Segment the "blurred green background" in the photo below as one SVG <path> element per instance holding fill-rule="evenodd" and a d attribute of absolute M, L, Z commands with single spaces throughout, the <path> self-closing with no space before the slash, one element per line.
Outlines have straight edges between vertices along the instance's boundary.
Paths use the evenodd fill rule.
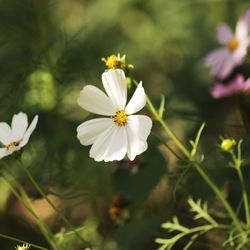
<path fill-rule="evenodd" d="M 76 127 L 90 115 L 80 108 L 76 101 L 80 91 L 85 84 L 93 84 L 101 87 L 101 74 L 105 68 L 101 58 L 117 53 L 126 54 L 127 61 L 135 66 L 134 73 L 138 80 L 142 80 L 147 93 L 158 106 L 161 94 L 166 96 L 166 116 L 176 133 L 188 144 L 188 140 L 193 138 L 198 128 L 203 121 L 207 122 L 203 151 L 210 157 L 207 163 L 215 177 L 223 184 L 230 174 L 223 167 L 225 159 L 217 158 L 215 166 L 216 145 L 220 134 L 229 133 L 240 137 L 243 133 L 235 99 L 214 101 L 209 95 L 209 89 L 213 83 L 208 71 L 203 64 L 204 55 L 217 46 L 215 37 L 216 25 L 221 22 L 226 22 L 234 27 L 237 19 L 250 4 L 244 0 L 112 0 L 0 0 L 0 95 L 1 101 L 0 120 L 10 122 L 12 115 L 21 111 L 26 112 L 31 120 L 35 114 L 39 114 L 38 126 L 23 154 L 23 160 L 39 183 L 74 225 L 82 228 L 81 233 L 90 242 L 94 249 L 119 250 L 157 249 L 154 238 L 166 235 L 160 228 L 160 224 L 177 212 L 185 218 L 186 198 L 190 194 L 209 199 L 211 193 L 195 174 L 190 173 L 191 186 L 178 182 L 182 169 L 176 160 L 162 147 L 152 134 L 149 139 L 149 150 L 132 163 L 127 162 L 106 164 L 94 162 L 88 155 L 89 148 L 81 146 L 76 137 Z M 46 242 L 37 230 L 33 222 L 11 194 L 7 186 L 1 179 L 0 184 L 0 232 L 46 246 Z M 42 216 L 52 229 L 62 241 L 62 249 L 84 249 L 72 235 L 64 235 L 65 226 L 49 209 L 32 187 L 14 161 L 7 159 L 7 164 L 23 184 L 37 204 Z M 196 250 L 216 249 L 216 244 L 208 239 L 196 244 Z M 0 238 L 0 249 L 14 249 L 15 242 Z M 113 215 L 114 208 L 122 210 L 118 217 Z M 157 124 L 154 127 L 154 132 L 161 133 Z M 176 184 L 179 191 L 175 196 Z M 174 249 L 183 249 L 180 245 Z M 215 170 L 222 166 L 221 171 Z"/>

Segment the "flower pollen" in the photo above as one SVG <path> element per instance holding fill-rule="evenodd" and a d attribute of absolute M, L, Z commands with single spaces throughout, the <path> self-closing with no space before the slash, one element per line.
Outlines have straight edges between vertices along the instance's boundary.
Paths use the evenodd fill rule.
<path fill-rule="evenodd" d="M 126 114 L 124 110 L 119 110 L 119 112 L 118 110 L 114 116 L 112 116 L 113 120 L 119 127 L 127 125 L 126 124 L 128 119 L 128 115 Z"/>
<path fill-rule="evenodd" d="M 27 243 L 25 244 L 24 244 L 21 246 L 19 245 L 14 248 L 17 250 L 28 250 L 29 249 L 31 245 Z"/>
<path fill-rule="evenodd" d="M 19 145 L 21 141 L 14 141 L 12 142 L 5 147 L 8 149 L 12 148 L 10 147 L 15 147 L 19 146 Z"/>
<path fill-rule="evenodd" d="M 124 55 L 121 57 L 119 53 L 117 56 L 113 54 L 113 55 L 110 56 L 106 58 L 104 58 L 100 59 L 104 62 L 108 69 L 117 69 L 115 68 L 121 69 L 125 69 L 126 65 L 125 59 L 125 55 Z"/>
<path fill-rule="evenodd" d="M 227 45 L 227 48 L 232 52 L 238 48 L 239 44 L 239 40 L 237 38 L 233 37 L 229 42 Z"/>

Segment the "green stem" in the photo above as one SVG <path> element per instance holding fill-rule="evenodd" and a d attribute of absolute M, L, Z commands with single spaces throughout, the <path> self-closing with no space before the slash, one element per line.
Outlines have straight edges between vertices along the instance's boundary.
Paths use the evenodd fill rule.
<path fill-rule="evenodd" d="M 38 245 L 30 243 L 26 241 L 21 240 L 14 237 L 10 236 L 0 233 L 0 237 L 13 241 L 20 243 L 27 244 L 28 244 L 32 247 L 38 249 L 44 250 L 48 250 L 48 249 Z"/>
<path fill-rule="evenodd" d="M 7 183 L 9 186 L 11 190 L 11 191 L 16 197 L 26 208 L 32 215 L 36 221 L 42 233 L 46 239 L 48 243 L 49 243 L 53 250 L 58 250 L 58 248 L 53 239 L 53 235 L 50 230 L 47 226 L 39 217 L 36 213 L 30 200 L 26 192 L 22 187 L 17 181 L 18 180 L 14 179 L 15 183 L 19 190 L 19 192 L 13 187 L 11 182 L 3 173 L 2 177 Z M 13 176 L 10 172 L 10 171 L 5 170 L 8 172 Z"/>
<path fill-rule="evenodd" d="M 146 96 L 148 107 L 148 108 L 153 115 L 154 117 L 162 126 L 171 139 L 172 139 L 182 152 L 193 165 L 204 180 L 208 185 L 214 192 L 218 197 L 231 217 L 234 223 L 241 235 L 245 238 L 245 233 L 239 220 L 237 216 L 232 208 L 212 179 L 204 170 L 203 166 L 199 163 L 195 161 L 189 152 L 189 150 L 184 146 L 180 140 L 170 128 L 168 125 L 159 114 L 158 112 L 151 101 L 148 96 Z M 138 82 L 132 78 L 133 79 L 135 84 L 138 85 Z"/>
<path fill-rule="evenodd" d="M 245 233 L 238 218 L 236 214 L 232 208 L 223 195 L 219 188 L 215 185 L 213 181 L 204 170 L 203 166 L 200 165 L 202 164 L 195 162 L 194 161 L 194 166 L 199 174 L 200 174 L 205 181 L 214 192 L 220 200 L 223 205 L 228 212 L 232 219 L 239 232 L 243 235 L 245 235 Z"/>
<path fill-rule="evenodd" d="M 166 141 L 159 137 L 156 133 L 152 132 L 152 135 L 154 135 L 167 149 L 178 159 L 182 162 L 185 162 L 186 160 L 181 158 L 170 146 L 166 143 Z"/>
<path fill-rule="evenodd" d="M 241 147 L 242 139 L 238 144 L 238 153 L 237 157 L 232 149 L 230 152 L 229 152 L 232 157 L 233 163 L 239 177 L 240 183 L 241 183 L 242 193 L 244 205 L 246 220 L 246 222 L 249 228 L 250 224 L 250 220 L 249 205 L 249 201 L 246 187 L 243 175 L 241 169 L 242 162 L 241 157 Z"/>
<path fill-rule="evenodd" d="M 193 160 L 189 152 L 170 129 L 166 123 L 158 116 L 157 119 L 162 125 L 165 130 L 172 139 L 177 145 L 184 154 L 189 160 L 191 162 L 192 162 L 197 171 L 208 185 L 214 192 L 220 200 L 231 217 L 235 225 L 239 231 L 243 235 L 245 235 L 244 231 L 238 218 L 232 208 L 228 202 L 225 198 L 220 190 L 214 182 L 211 177 L 209 177 L 207 173 L 204 170 L 203 166 L 199 163 Z"/>
<path fill-rule="evenodd" d="M 242 192 L 244 204 L 246 220 L 248 226 L 250 226 L 250 218 L 249 207 L 249 203 L 248 196 L 245 183 L 244 180 L 243 174 L 242 173 L 241 168 L 236 167 L 237 172 L 239 177 L 240 183 L 241 181 Z"/>
<path fill-rule="evenodd" d="M 49 204 L 59 216 L 64 222 L 74 233 L 78 239 L 82 241 L 82 242 L 88 246 L 90 245 L 81 237 L 81 236 L 74 228 L 71 224 L 65 217 L 57 208 L 51 201 L 36 181 L 28 169 L 23 164 L 21 160 L 19 160 L 19 162 L 21 166 L 24 170 L 29 179 L 34 186 L 40 194 Z"/>

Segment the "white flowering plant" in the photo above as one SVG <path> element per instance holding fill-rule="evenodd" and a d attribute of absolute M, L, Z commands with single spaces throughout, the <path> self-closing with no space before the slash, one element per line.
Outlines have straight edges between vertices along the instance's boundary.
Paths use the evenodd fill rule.
<path fill-rule="evenodd" d="M 250 5 L 245 1 L 222 0 L 218 1 L 174 0 L 139 1 L 35 0 L 1 0 L 0 5 L 0 183 L 0 249 L 84 250 L 179 250 L 246 250 L 250 249 L 250 181 L 249 161 L 250 99 L 249 56 L 250 36 Z"/>

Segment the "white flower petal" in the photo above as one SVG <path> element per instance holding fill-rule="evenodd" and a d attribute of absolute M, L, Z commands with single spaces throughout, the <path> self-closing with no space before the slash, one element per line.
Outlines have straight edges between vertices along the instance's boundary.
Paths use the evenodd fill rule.
<path fill-rule="evenodd" d="M 147 149 L 147 144 L 146 140 L 150 133 L 152 126 L 152 121 L 149 117 L 142 115 L 130 115 L 128 119 L 127 127 L 128 143 L 128 147 L 127 154 L 130 160 L 133 161 L 135 157 L 143 152 Z"/>
<path fill-rule="evenodd" d="M 125 110 L 127 114 L 132 114 L 137 112 L 141 110 L 146 104 L 146 97 L 144 89 L 142 86 L 142 82 L 141 81 L 137 87 L 137 88 L 129 102 L 126 107 Z"/>
<path fill-rule="evenodd" d="M 111 116 L 109 115 L 114 115 L 116 111 L 116 109 L 113 104 L 109 97 L 102 91 L 96 87 L 91 85 L 86 85 L 82 90 L 78 99 L 78 103 L 81 107 L 89 112 L 97 114 Z"/>
<path fill-rule="evenodd" d="M 30 137 L 30 136 L 36 127 L 38 120 L 38 115 L 36 115 L 31 123 L 29 127 L 26 131 L 21 142 L 19 146 L 20 148 L 26 145 Z"/>
<path fill-rule="evenodd" d="M 14 115 L 12 119 L 11 129 L 12 131 L 11 136 L 11 140 L 14 141 L 18 141 L 22 139 L 26 130 L 28 126 L 28 119 L 26 114 L 22 112 L 19 113 Z"/>
<path fill-rule="evenodd" d="M 124 74 L 123 70 L 117 69 L 110 69 L 102 74 L 102 81 L 105 89 L 107 93 L 114 105 L 117 109 L 124 109 L 126 104 L 127 94 L 127 90 L 125 74 Z"/>
<path fill-rule="evenodd" d="M 127 134 L 126 129 L 125 127 L 119 127 L 117 125 L 109 139 L 109 143 L 106 150 L 104 156 L 103 154 L 103 159 L 105 162 L 117 160 L 118 161 L 122 160 L 125 156 L 127 152 L 128 142 Z"/>
<path fill-rule="evenodd" d="M 10 126 L 6 123 L 5 122 L 1 122 L 0 125 L 0 142 L 5 145 L 7 146 L 11 141 L 11 130 Z"/>
<path fill-rule="evenodd" d="M 8 155 L 9 155 L 6 148 L 0 148 L 0 159 L 1 159 L 7 156 Z"/>
<path fill-rule="evenodd" d="M 109 127 L 113 125 L 113 120 L 110 118 L 99 118 L 95 119 L 92 119 L 83 123 L 77 127 L 77 137 L 82 145 L 89 145 L 93 144 L 97 136 L 98 136 Z"/>
<path fill-rule="evenodd" d="M 17 151 L 21 150 L 21 146 L 20 145 L 18 146 L 12 146 L 7 149 L 6 150 L 6 157 L 7 155 L 11 155 L 16 151 Z"/>
<path fill-rule="evenodd" d="M 222 45 L 226 45 L 230 40 L 231 38 L 232 40 L 233 35 L 231 30 L 229 26 L 225 24 L 220 24 L 217 28 L 217 39 Z"/>
<path fill-rule="evenodd" d="M 104 160 L 105 153 L 109 144 L 110 140 L 110 138 L 117 127 L 117 125 L 113 124 L 114 125 L 110 127 L 104 131 L 97 137 L 90 150 L 90 156 L 92 159 L 93 157 L 95 161 L 100 161 Z"/>

